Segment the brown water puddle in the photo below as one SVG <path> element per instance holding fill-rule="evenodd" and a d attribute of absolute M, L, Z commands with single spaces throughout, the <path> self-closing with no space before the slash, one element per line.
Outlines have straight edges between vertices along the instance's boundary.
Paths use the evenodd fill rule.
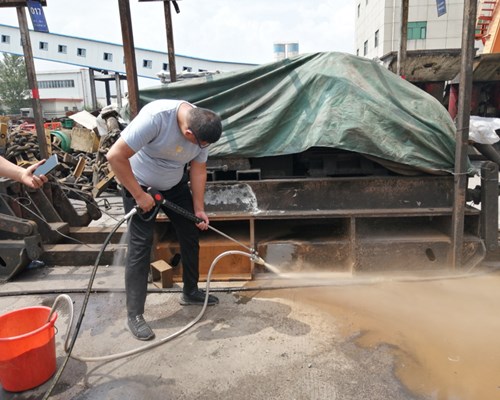
<path fill-rule="evenodd" d="M 470 278 L 424 281 L 420 282 L 383 282 L 377 284 L 294 289 L 289 292 L 291 300 L 312 304 L 332 314 L 337 318 L 342 335 L 347 338 L 359 335 L 356 340 L 359 345 L 369 347 L 384 343 L 392 345 L 397 356 L 396 374 L 412 393 L 428 395 L 437 400 L 489 400 L 500 399 L 500 273 L 491 273 Z M 283 291 L 286 298 L 288 291 Z"/>

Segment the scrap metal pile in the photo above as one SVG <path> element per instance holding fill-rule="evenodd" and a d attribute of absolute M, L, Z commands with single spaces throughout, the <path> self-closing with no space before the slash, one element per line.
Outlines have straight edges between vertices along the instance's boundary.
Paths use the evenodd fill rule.
<path fill-rule="evenodd" d="M 92 117 L 91 113 L 83 112 L 84 120 L 90 120 L 95 126 L 85 126 L 78 123 L 80 117 L 75 113 L 75 121 L 73 129 L 65 129 L 60 122 L 46 123 L 45 130 L 51 153 L 57 155 L 60 164 L 49 176 L 49 182 L 40 190 L 33 190 L 17 182 L 4 178 L 0 178 L 0 280 L 8 280 L 24 268 L 33 260 L 38 260 L 44 253 L 45 245 L 60 243 L 69 237 L 71 227 L 87 227 L 92 220 L 97 220 L 103 215 L 95 200 L 105 191 L 116 191 L 117 187 L 113 174 L 110 170 L 105 156 L 109 148 L 118 138 L 123 126 L 119 121 L 119 114 L 113 108 L 101 112 L 98 117 Z M 41 159 L 36 130 L 33 125 L 25 122 L 17 123 L 4 117 L 0 122 L 0 154 L 12 162 L 24 167 L 31 165 Z"/>

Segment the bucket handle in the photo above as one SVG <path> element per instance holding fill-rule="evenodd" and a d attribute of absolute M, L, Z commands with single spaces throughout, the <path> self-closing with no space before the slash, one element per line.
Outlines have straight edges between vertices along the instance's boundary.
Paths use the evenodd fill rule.
<path fill-rule="evenodd" d="M 66 342 L 67 342 L 71 328 L 73 324 L 74 311 L 73 308 L 73 302 L 70 296 L 66 294 L 60 294 L 55 300 L 49 314 L 47 322 L 48 321 L 49 322 L 52 316 L 52 315 L 59 304 L 61 300 L 63 300 L 67 303 L 70 316 L 70 320 L 67 327 L 66 334 Z"/>

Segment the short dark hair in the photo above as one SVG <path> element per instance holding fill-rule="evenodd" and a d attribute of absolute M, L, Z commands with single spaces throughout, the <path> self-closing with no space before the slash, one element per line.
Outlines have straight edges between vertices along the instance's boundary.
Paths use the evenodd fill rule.
<path fill-rule="evenodd" d="M 211 110 L 197 107 L 189 110 L 187 117 L 188 126 L 197 136 L 200 141 L 211 143 L 215 143 L 220 139 L 222 132 L 222 125 L 220 116 Z"/>

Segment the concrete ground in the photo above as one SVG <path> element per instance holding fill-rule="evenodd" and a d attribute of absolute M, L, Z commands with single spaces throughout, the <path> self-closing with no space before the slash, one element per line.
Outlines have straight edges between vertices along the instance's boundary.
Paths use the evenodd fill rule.
<path fill-rule="evenodd" d="M 500 276 L 497 264 L 479 266 L 469 274 L 434 276 L 350 276 L 345 274 L 317 275 L 295 275 L 280 279 L 272 274 L 257 274 L 252 282 L 214 282 L 210 288 L 220 299 L 220 305 L 208 308 L 199 322 L 181 336 L 140 354 L 109 362 L 86 362 L 70 359 L 50 397 L 55 400 L 150 399 L 214 399 L 379 400 L 476 400 L 500 399 L 500 319 L 498 315 Z M 131 350 L 148 343 L 136 341 L 125 328 L 125 297 L 123 289 L 123 266 L 99 266 L 85 315 L 73 352 L 76 357 L 99 357 Z M 0 284 L 0 310 L 4 313 L 22 308 L 43 305 L 51 307 L 59 294 L 68 293 L 74 304 L 74 321 L 71 336 L 81 309 L 92 267 L 57 267 L 46 266 L 25 271 L 10 282 Z M 177 285 L 170 289 L 159 289 L 151 284 L 144 315 L 156 333 L 156 343 L 183 328 L 199 314 L 201 306 L 180 306 L 178 302 L 181 287 Z M 68 308 L 62 303 L 57 309 L 56 359 L 58 369 L 66 358 L 63 345 L 69 320 Z M 49 380 L 34 389 L 19 393 L 7 392 L 0 387 L 0 400 L 42 399 L 53 380 Z"/>
<path fill-rule="evenodd" d="M 110 362 L 84 362 L 70 359 L 51 397 L 55 400 L 78 399 L 300 399 L 500 399 L 500 344 L 497 333 L 500 328 L 498 315 L 500 273 L 487 268 L 465 277 L 451 279 L 381 278 L 355 278 L 343 276 L 294 278 L 283 280 L 264 276 L 247 283 L 213 283 L 213 290 L 220 299 L 220 305 L 208 308 L 199 323 L 177 338 L 141 354 Z M 100 267 L 73 353 L 80 357 L 96 357 L 127 351 L 146 344 L 133 339 L 125 327 L 125 297 L 123 291 L 123 266 Z M 44 267 L 24 272 L 15 281 L 1 285 L 0 308 L 5 312 L 38 305 L 51 307 L 58 295 L 57 288 L 64 287 L 74 302 L 75 323 L 79 314 L 91 267 Z M 180 287 L 159 290 L 151 286 L 144 315 L 156 333 L 158 341 L 181 329 L 198 315 L 202 307 L 178 305 Z M 69 320 L 67 308 L 63 303 L 58 309 L 56 344 L 57 366 L 61 366 L 65 356 L 63 342 Z M 41 399 L 50 386 L 50 381 L 32 390 L 16 393 L 0 390 L 0 399 Z"/>

